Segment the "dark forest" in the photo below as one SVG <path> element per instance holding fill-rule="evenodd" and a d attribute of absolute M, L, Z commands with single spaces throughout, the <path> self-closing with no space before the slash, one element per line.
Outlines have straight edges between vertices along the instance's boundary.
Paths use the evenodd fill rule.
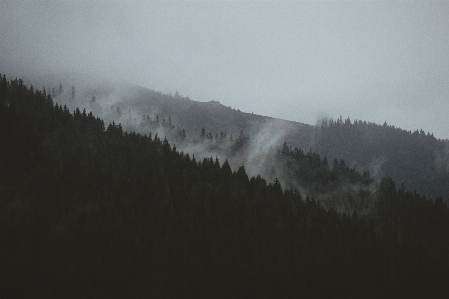
<path fill-rule="evenodd" d="M 199 159 L 177 150 L 175 145 L 155 134 L 140 134 L 123 130 L 121 124 L 106 124 L 92 113 L 55 104 L 49 92 L 26 86 L 19 78 L 8 82 L 3 74 L 0 84 L 0 288 L 1 298 L 336 298 L 449 298 L 449 211 L 442 197 L 429 198 L 406 189 L 388 176 L 376 182 L 368 172 L 360 173 L 341 158 L 329 161 L 317 153 L 280 144 L 272 153 L 289 166 L 291 179 L 307 186 L 310 191 L 307 195 L 292 187 L 284 188 L 278 179 L 269 182 L 261 176 L 249 177 L 243 165 L 233 171 L 227 160 L 221 161 L 214 157 Z M 241 134 L 233 147 L 234 151 L 244 150 L 245 135 Z M 349 195 L 338 191 L 343 184 L 360 187 Z M 338 210 L 341 202 L 352 207 L 352 213 Z M 325 203 L 318 199 L 322 193 L 330 194 Z M 322 130 L 340 130 L 330 124 Z"/>

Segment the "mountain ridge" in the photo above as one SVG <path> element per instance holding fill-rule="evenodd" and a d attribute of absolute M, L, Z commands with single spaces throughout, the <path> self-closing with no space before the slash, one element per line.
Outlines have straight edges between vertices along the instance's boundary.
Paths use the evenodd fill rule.
<path fill-rule="evenodd" d="M 176 149 L 165 138 L 123 131 L 122 127 L 113 123 L 105 127 L 103 120 L 77 108 L 73 112 L 56 103 L 44 91 L 24 86 L 20 79 L 9 82 L 0 82 L 0 219 L 1 258 L 0 284 L 3 294 L 9 298 L 105 297 L 110 298 L 139 297 L 252 298 L 296 298 L 301 295 L 310 298 L 345 298 L 349 297 L 380 298 L 417 297 L 448 298 L 447 278 L 449 274 L 449 212 L 441 197 L 431 200 L 397 186 L 391 178 L 385 178 L 377 185 L 367 173 L 361 174 L 350 168 L 341 160 L 330 165 L 317 154 L 283 146 L 281 151 L 271 148 L 271 153 L 293 167 L 292 174 L 320 189 L 333 190 L 330 200 L 373 209 L 367 214 L 340 212 L 297 190 L 281 188 L 280 180 L 269 182 L 260 176 L 248 176 L 244 165 L 233 171 L 227 161 L 211 158 L 197 159 Z M 342 184 L 349 187 L 358 185 L 363 188 L 354 190 L 351 203 L 336 190 Z M 238 153 L 251 146 L 251 140 L 242 134 L 234 144 Z M 215 145 L 205 138 L 203 144 Z"/>
<path fill-rule="evenodd" d="M 44 87 L 49 91 L 62 85 L 63 94 L 54 96 L 56 102 L 67 105 L 69 109 L 73 110 L 77 107 L 88 110 L 96 110 L 89 106 L 89 102 L 92 96 L 96 96 L 96 101 L 103 107 L 102 112 L 97 111 L 98 116 L 103 117 L 105 112 L 110 111 L 110 106 L 119 107 L 122 113 L 126 113 L 128 108 L 137 121 L 145 114 L 155 119 L 157 115 L 167 121 L 170 117 L 173 124 L 186 130 L 187 135 L 191 138 L 198 137 L 203 127 L 213 134 L 223 132 L 237 136 L 242 131 L 250 136 L 257 133 L 261 127 L 269 122 L 275 121 L 285 137 L 285 141 L 295 147 L 307 149 L 311 146 L 315 126 L 299 122 L 245 112 L 239 109 L 226 106 L 215 100 L 205 101 L 192 100 L 187 96 L 178 95 L 177 91 L 174 95 L 164 93 L 138 85 L 125 83 L 116 80 L 110 81 L 95 76 L 72 72 L 59 74 L 45 75 L 32 78 L 28 76 L 23 79 L 24 83 L 40 87 Z M 69 100 L 69 89 L 75 86 L 75 100 Z M 104 117 L 105 121 L 111 121 L 120 122 L 120 117 Z M 124 123 L 124 129 L 137 130 L 136 126 L 128 128 Z"/>
<path fill-rule="evenodd" d="M 449 141 L 438 139 L 421 131 L 412 132 L 386 125 L 340 119 L 327 121 L 333 123 L 332 128 L 316 126 L 249 113 L 223 105 L 217 101 L 200 102 L 181 95 L 177 92 L 166 94 L 137 85 L 112 82 L 75 73 L 63 79 L 62 91 L 58 94 L 58 75 L 45 82 L 44 76 L 34 80 L 34 86 L 46 86 L 53 95 L 56 102 L 73 110 L 77 107 L 93 112 L 107 123 L 115 122 L 123 125 L 124 130 L 139 132 L 143 134 L 166 124 L 177 127 L 182 130 L 190 141 L 199 139 L 202 131 L 213 137 L 222 135 L 234 139 L 243 133 L 258 144 L 257 151 L 260 146 L 280 146 L 284 143 L 293 148 L 300 148 L 307 152 L 311 149 L 330 160 L 337 159 L 344 159 L 350 167 L 354 167 L 360 172 L 368 171 L 380 181 L 384 176 L 390 176 L 410 190 L 415 190 L 429 197 L 441 196 L 449 203 Z M 202 147 L 189 147 L 185 151 L 198 150 L 207 157 L 215 156 L 218 152 Z M 240 163 L 248 163 L 247 157 L 236 161 L 235 168 Z M 142 126 L 148 121 L 154 122 L 156 126 Z M 164 134 L 164 130 L 157 130 L 152 133 Z M 91 98 L 96 96 L 96 102 L 92 105 Z M 73 98 L 70 90 L 73 86 L 75 91 Z M 258 163 L 254 159 L 250 159 L 250 163 Z M 420 173 L 419 169 L 427 169 Z M 257 172 L 259 167 L 253 167 Z M 230 157 L 218 155 L 222 158 Z"/>

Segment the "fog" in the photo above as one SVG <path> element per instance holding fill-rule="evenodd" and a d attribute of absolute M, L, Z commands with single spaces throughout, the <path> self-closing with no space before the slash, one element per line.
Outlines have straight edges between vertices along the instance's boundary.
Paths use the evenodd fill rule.
<path fill-rule="evenodd" d="M 74 72 L 84 73 L 125 83 L 131 83 L 167 93 L 176 91 L 197 101 L 217 100 L 223 104 L 243 111 L 311 124 L 323 116 L 336 118 L 340 116 L 380 123 L 385 122 L 409 130 L 422 129 L 440 138 L 449 138 L 449 2 L 409 2 L 387 3 L 347 2 L 153 2 L 17 2 L 1 1 L 0 6 L 0 72 L 15 76 L 44 76 L 49 73 Z"/>

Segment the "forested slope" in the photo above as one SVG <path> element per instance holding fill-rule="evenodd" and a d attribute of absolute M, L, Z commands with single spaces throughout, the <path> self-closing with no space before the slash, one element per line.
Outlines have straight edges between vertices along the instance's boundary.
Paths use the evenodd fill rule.
<path fill-rule="evenodd" d="M 125 84 L 121 81 L 111 82 L 83 74 L 69 73 L 60 76 L 49 75 L 27 80 L 41 86 L 45 86 L 57 104 L 67 106 L 71 112 L 78 107 L 99 116 L 107 123 L 114 121 L 122 124 L 124 130 L 147 134 L 150 130 L 168 137 L 170 143 L 180 145 L 179 134 L 175 135 L 163 131 L 157 130 L 158 126 L 165 127 L 173 126 L 183 131 L 188 141 L 197 140 L 203 127 L 216 140 L 224 134 L 228 140 L 232 135 L 235 140 L 243 130 L 244 135 L 249 135 L 253 143 L 274 143 L 278 148 L 284 142 L 293 148 L 301 149 L 307 153 L 311 149 L 322 157 L 327 157 L 332 167 L 333 159 L 344 160 L 347 166 L 354 168 L 361 173 L 368 171 L 379 183 L 383 176 L 390 176 L 399 184 L 404 183 L 406 190 L 416 191 L 428 197 L 442 196 L 444 201 L 449 205 L 449 141 L 436 139 L 432 134 L 426 133 L 422 130 L 413 132 L 387 125 L 379 125 L 358 120 L 353 122 L 348 119 L 326 120 L 320 125 L 314 126 L 243 112 L 235 108 L 227 107 L 215 101 L 203 102 L 195 101 L 178 93 L 166 94 L 134 85 Z M 273 178 L 268 172 L 256 172 L 257 168 L 248 162 L 248 157 L 239 157 L 235 164 L 244 164 L 250 174 Z M 220 160 L 228 159 L 233 168 L 234 157 L 223 155 Z M 216 152 L 211 151 L 202 157 L 215 157 Z M 285 170 L 275 169 L 280 178 Z M 189 144 L 184 144 L 183 150 L 190 152 Z M 281 182 L 286 186 L 286 180 L 282 177 Z M 149 122 L 157 125 L 147 126 Z"/>
<path fill-rule="evenodd" d="M 123 131 L 121 125 L 109 124 L 106 128 L 102 120 L 79 110 L 71 111 L 54 103 L 47 93 L 23 85 L 21 80 L 7 81 L 3 75 L 0 87 L 0 226 L 1 249 L 0 291 L 3 298 L 77 298 L 81 297 L 174 298 L 184 297 L 207 298 L 321 298 L 325 297 L 384 298 L 446 298 L 449 294 L 449 211 L 440 198 L 431 201 L 397 187 L 391 178 L 383 179 L 376 192 L 373 213 L 367 216 L 339 213 L 294 190 L 283 190 L 278 180 L 269 183 L 260 177 L 248 177 L 243 166 L 234 172 L 227 162 L 209 159 L 198 161 L 156 136 L 147 136 Z M 320 157 L 311 153 L 310 172 L 315 171 L 314 164 L 333 176 L 339 176 L 339 171 L 331 172 Z M 279 154 L 295 159 L 303 155 L 287 148 Z M 343 173 L 356 173 L 338 162 L 335 167 Z M 354 174 L 356 180 L 363 180 L 364 175 Z"/>
<path fill-rule="evenodd" d="M 296 147 L 308 147 L 313 135 L 313 126 L 308 125 L 297 122 L 283 120 L 241 111 L 237 108 L 225 106 L 217 101 L 199 101 L 191 98 L 187 95 L 182 95 L 177 92 L 165 94 L 161 92 L 123 82 L 118 80 L 113 82 L 101 79 L 100 77 L 71 72 L 59 74 L 48 74 L 39 77 L 31 76 L 23 81 L 33 86 L 45 87 L 55 102 L 61 105 L 66 105 L 71 111 L 77 108 L 91 110 L 94 114 L 109 122 L 121 122 L 124 129 L 141 132 L 140 123 L 144 117 L 149 117 L 154 121 L 157 117 L 161 123 L 170 119 L 173 125 L 185 129 L 189 139 L 196 138 L 204 126 L 212 134 L 223 132 L 237 137 L 241 130 L 247 134 L 254 135 L 268 123 L 275 121 L 279 123 L 279 129 L 278 134 L 283 134 L 289 144 Z M 96 103 L 92 105 L 91 100 L 94 95 Z"/>
<path fill-rule="evenodd" d="M 350 166 L 360 170 L 370 170 L 375 177 L 390 176 L 399 183 L 404 183 L 406 189 L 413 190 L 430 197 L 442 196 L 446 203 L 449 203 L 449 140 L 439 140 L 429 133 L 425 133 L 422 129 L 411 132 L 385 124 L 381 125 L 359 121 L 350 122 L 349 118 L 343 121 L 341 118 L 335 121 L 324 121 L 321 126 L 316 129 L 315 145 L 313 147 L 316 152 L 331 159 L 336 158 L 345 160 Z"/>

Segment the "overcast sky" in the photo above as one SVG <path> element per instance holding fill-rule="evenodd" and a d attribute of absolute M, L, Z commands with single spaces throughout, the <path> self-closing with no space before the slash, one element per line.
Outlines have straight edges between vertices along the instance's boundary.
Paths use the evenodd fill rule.
<path fill-rule="evenodd" d="M 348 2 L 145 2 L 27 2 L 23 3 L 0 1 L 0 72 L 31 70 L 35 73 L 53 71 L 71 71 L 94 74 L 139 85 L 167 93 L 176 91 L 197 101 L 216 100 L 227 106 L 249 112 L 313 124 L 322 116 L 368 120 L 381 124 L 385 122 L 409 130 L 421 129 L 432 132 L 439 138 L 449 138 L 449 2 L 400 2 L 396 3 Z"/>

